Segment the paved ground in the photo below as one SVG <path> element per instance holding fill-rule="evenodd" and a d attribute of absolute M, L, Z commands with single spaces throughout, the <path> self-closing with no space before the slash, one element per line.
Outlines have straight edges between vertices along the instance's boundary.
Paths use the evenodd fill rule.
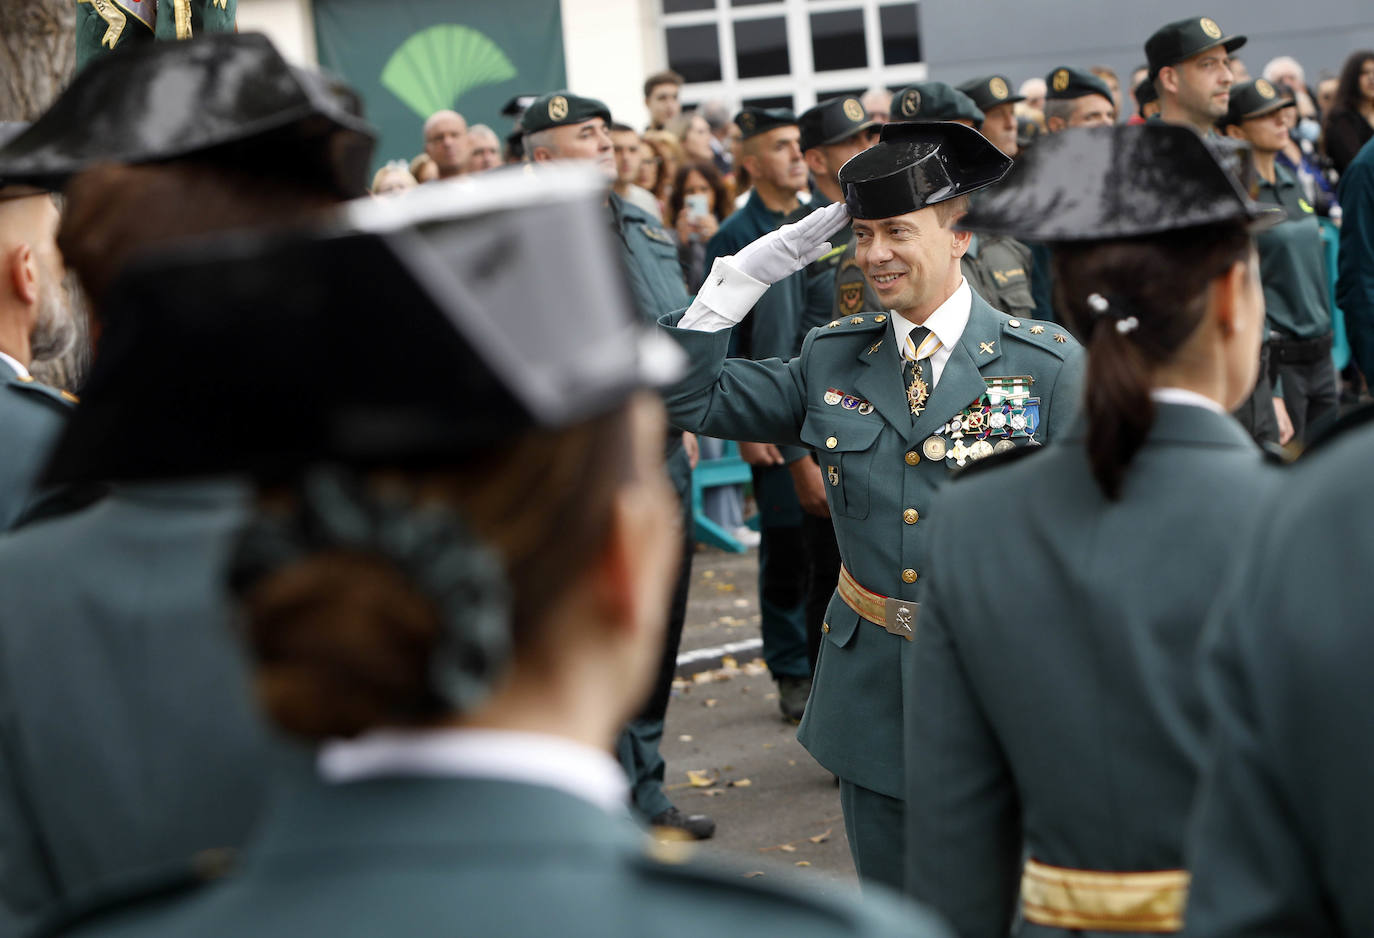
<path fill-rule="evenodd" d="M 701 847 L 746 873 L 799 878 L 810 888 L 827 893 L 852 893 L 856 882 L 846 843 L 837 790 L 831 775 L 817 764 L 795 740 L 795 727 L 782 721 L 774 687 L 758 652 L 757 551 L 739 555 L 703 549 L 694 558 L 693 581 L 676 685 L 668 713 L 662 752 L 667 760 L 669 796 L 686 812 L 711 814 L 717 821 L 717 835 Z M 733 654 L 701 654 L 722 647 L 737 649 Z"/>

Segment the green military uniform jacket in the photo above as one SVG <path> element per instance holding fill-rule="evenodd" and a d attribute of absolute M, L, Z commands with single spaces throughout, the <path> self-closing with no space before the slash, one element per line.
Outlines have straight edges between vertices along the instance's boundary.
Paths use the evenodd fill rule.
<path fill-rule="evenodd" d="M 1285 339 L 1312 339 L 1330 334 L 1332 329 L 1324 244 L 1319 223 L 1312 207 L 1303 197 L 1303 192 L 1294 176 L 1281 165 L 1275 165 L 1275 183 L 1259 179 L 1256 200 L 1284 208 L 1287 221 L 1255 235 L 1265 299 L 1265 314 L 1268 327 Z"/>
<path fill-rule="evenodd" d="M 628 280 L 637 309 L 648 323 L 656 322 L 659 317 L 688 303 L 690 299 L 678 260 L 676 242 L 660 221 L 641 208 L 611 193 L 609 199 L 612 227 L 619 242 Z M 680 498 L 686 503 L 690 500 L 691 468 L 679 431 L 670 431 L 665 450 L 665 461 L 670 478 Z"/>
<path fill-rule="evenodd" d="M 73 398 L 28 377 L 22 379 L 10 364 L 0 358 L 0 531 L 8 530 L 38 500 L 34 487 L 53 442 L 64 426 Z"/>
<path fill-rule="evenodd" d="M 1098 871 L 1158 871 L 1182 868 L 1184 828 L 1205 746 L 1196 659 L 1203 622 L 1237 556 L 1265 518 L 1260 506 L 1282 479 L 1233 419 L 1201 407 L 1160 402 L 1153 428 L 1128 470 L 1121 500 L 1109 503 L 1090 474 L 1083 424 L 1031 458 L 978 470 L 946 487 L 936 504 L 929 535 L 939 546 L 929 561 L 930 573 L 908 670 L 907 751 L 908 891 L 946 915 L 961 936 L 1005 936 L 1011 925 L 1024 856 L 1058 867 Z M 1017 935 L 1063 933 L 1026 922 Z"/>
<path fill-rule="evenodd" d="M 917 581 L 939 547 L 929 539 L 926 517 L 937 492 L 954 472 L 955 458 L 933 458 L 924 447 L 933 439 L 951 441 L 947 424 L 986 395 L 990 378 L 1028 376 L 1039 406 L 1035 442 L 1051 439 L 1064 430 L 1077 406 L 1082 374 L 1081 348 L 1068 335 L 1029 321 L 1008 319 L 973 294 L 969 321 L 920 417 L 912 419 L 889 313 L 856 316 L 813 331 L 791 362 L 725 360 L 728 334 L 671 329 L 691 358 L 690 372 L 664 395 L 674 421 L 711 436 L 807 446 L 815 450 L 829 483 L 827 491 L 842 561 L 862 586 L 883 596 L 918 600 Z M 836 595 L 829 607 L 814 687 L 798 737 L 822 766 L 855 784 L 895 798 L 903 798 L 902 663 L 911 643 L 859 617 Z M 1028 445 L 1024 435 L 1008 445 Z"/>
<path fill-rule="evenodd" d="M 1015 317 L 1032 318 L 1036 309 L 1036 303 L 1032 295 L 1032 277 L 1033 263 L 1031 251 L 1027 246 L 1010 237 L 975 233 L 971 237 L 970 246 L 961 261 L 962 270 L 974 291 L 996 309 Z"/>
<path fill-rule="evenodd" d="M 886 897 L 866 895 L 863 903 L 830 900 L 773 882 L 720 871 L 686 860 L 682 844 L 660 850 L 624 817 L 614 817 L 572 794 L 521 782 L 475 778 L 382 778 L 336 785 L 311 783 L 287 796 L 272 814 L 238 874 L 197 894 L 114 911 L 67 934 L 85 936 L 270 938 L 412 936 L 617 938 L 786 935 L 792 938 L 831 936 L 895 936 L 945 938 L 949 933 L 925 912 Z"/>
<path fill-rule="evenodd" d="M 196 851 L 242 843 L 263 802 L 267 750 L 224 602 L 224 565 L 229 542 L 244 512 L 245 492 L 229 482 L 124 487 L 91 508 L 0 537 L 0 935 L 24 935 L 57 909 L 111 892 L 167 866 L 178 867 Z"/>
<path fill-rule="evenodd" d="M 1202 679 L 1212 725 L 1203 778 L 1189 831 L 1188 858 L 1192 879 L 1184 934 L 1217 938 L 1244 936 L 1358 936 L 1374 934 L 1374 817 L 1374 700 L 1369 693 L 1370 664 L 1374 661 L 1374 632 L 1368 627 L 1374 603 L 1369 524 L 1364 511 L 1364 479 L 1374 456 L 1374 435 L 1365 424 L 1309 455 L 1285 473 L 1284 488 L 1258 508 L 1266 519 L 1262 533 L 1241 547 L 1240 576 L 1217 589 L 1221 598 L 1204 639 Z"/>

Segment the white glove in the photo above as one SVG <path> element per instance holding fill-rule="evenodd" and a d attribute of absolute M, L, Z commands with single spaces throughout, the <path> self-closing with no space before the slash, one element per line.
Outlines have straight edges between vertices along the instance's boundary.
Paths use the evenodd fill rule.
<path fill-rule="evenodd" d="M 842 228 L 849 220 L 844 202 L 836 202 L 811 213 L 799 221 L 782 227 L 761 237 L 743 248 L 731 260 L 731 267 L 765 284 L 774 284 L 811 263 L 830 251 L 832 246 L 827 239 Z"/>
<path fill-rule="evenodd" d="M 711 272 L 691 305 L 678 323 L 678 328 L 710 332 L 732 327 L 741 321 L 770 285 L 779 281 L 829 252 L 832 246 L 826 239 L 848 223 L 848 216 L 843 203 L 834 203 L 812 213 L 800 221 L 768 233 L 740 250 L 736 255 L 716 258 Z"/>

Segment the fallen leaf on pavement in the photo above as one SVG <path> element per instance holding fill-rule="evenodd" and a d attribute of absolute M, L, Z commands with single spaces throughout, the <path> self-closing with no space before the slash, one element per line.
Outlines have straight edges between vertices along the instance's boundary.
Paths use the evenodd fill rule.
<path fill-rule="evenodd" d="M 731 787 L 748 787 L 752 785 L 751 779 L 743 778 L 726 783 Z"/>
<path fill-rule="evenodd" d="M 818 844 L 826 842 L 830 837 L 834 828 L 831 828 L 820 834 L 808 838 L 809 841 L 813 843 Z"/>
<path fill-rule="evenodd" d="M 716 583 L 716 589 L 721 592 L 731 592 L 735 590 L 734 584 L 724 583 Z"/>
<path fill-rule="evenodd" d="M 798 867 L 808 867 L 812 865 L 810 861 L 801 860 L 803 861 L 797 861 L 794 865 Z"/>
<path fill-rule="evenodd" d="M 719 700 L 713 698 L 709 698 L 704 701 L 705 707 L 712 708 L 716 706 Z"/>
<path fill-rule="evenodd" d="M 722 658 L 721 665 L 722 668 L 728 670 L 737 670 L 739 667 L 737 660 L 733 657 L 727 655 Z"/>
<path fill-rule="evenodd" d="M 706 770 L 687 770 L 686 774 L 692 787 L 707 788 L 713 786 L 718 778 L 718 773 L 714 774 Z"/>
<path fill-rule="evenodd" d="M 683 734 L 678 737 L 680 742 L 689 742 L 693 741 L 693 736 L 689 734 Z"/>
<path fill-rule="evenodd" d="M 744 599 L 736 599 L 734 602 L 735 607 L 740 608 L 747 608 L 750 604 L 748 600 Z M 733 591 L 733 585 L 729 588 Z"/>

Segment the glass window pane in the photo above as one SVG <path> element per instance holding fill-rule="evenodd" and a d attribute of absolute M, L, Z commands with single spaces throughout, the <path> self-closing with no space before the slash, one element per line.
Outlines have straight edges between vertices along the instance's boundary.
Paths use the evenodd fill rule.
<path fill-rule="evenodd" d="M 719 53 L 718 28 L 715 23 L 695 26 L 673 27 L 666 29 L 667 50 L 669 67 L 683 76 L 687 83 L 718 81 L 722 78 Z"/>
<path fill-rule="evenodd" d="M 780 108 L 793 109 L 794 105 L 794 101 L 793 96 L 787 95 L 782 96 L 764 97 L 749 98 L 743 101 L 743 105 L 764 108 Z"/>
<path fill-rule="evenodd" d="M 775 3 L 779 0 L 730 0 L 732 6 L 751 6 L 769 3 Z"/>
<path fill-rule="evenodd" d="M 663 0 L 663 10 L 664 14 L 706 10 L 714 9 L 716 0 Z"/>
<path fill-rule="evenodd" d="M 880 7 L 880 19 L 885 65 L 916 63 L 922 61 L 918 21 L 917 3 L 913 2 L 895 6 Z"/>
<path fill-rule="evenodd" d="M 745 78 L 783 75 L 790 72 L 790 60 L 788 52 L 785 19 L 779 18 L 737 21 L 734 25 L 734 30 L 739 78 Z"/>
<path fill-rule="evenodd" d="M 862 9 L 812 14 L 810 18 L 814 67 L 817 72 L 853 68 L 867 67 L 867 58 Z"/>

